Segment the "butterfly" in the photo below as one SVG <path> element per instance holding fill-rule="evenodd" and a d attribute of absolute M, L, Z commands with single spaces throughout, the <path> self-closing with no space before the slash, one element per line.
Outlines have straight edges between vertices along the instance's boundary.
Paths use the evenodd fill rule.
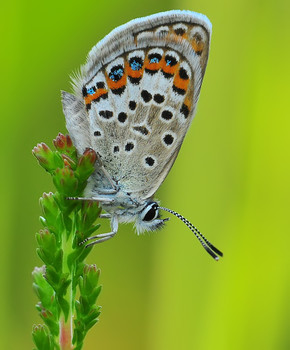
<path fill-rule="evenodd" d="M 115 29 L 91 49 L 88 55 L 86 64 L 81 67 L 79 74 L 73 77 L 74 94 L 62 91 L 62 102 L 68 131 L 80 155 L 86 148 L 91 148 L 97 152 L 98 158 L 96 169 L 89 181 L 84 198 L 74 197 L 70 199 L 99 201 L 106 213 L 101 216 L 111 220 L 111 232 L 90 237 L 81 243 L 89 242 L 86 247 L 109 239 L 117 233 L 119 222 L 134 222 L 137 232 L 152 231 L 163 227 L 168 218 L 162 219 L 159 210 L 168 211 L 183 221 L 195 235 L 206 250 L 217 261 L 223 254 L 208 241 L 195 226 L 177 212 L 161 206 L 154 199 L 154 195 L 166 177 L 174 163 L 194 116 L 208 59 L 211 35 L 211 23 L 205 15 L 187 11 L 173 10 L 133 20 Z"/>

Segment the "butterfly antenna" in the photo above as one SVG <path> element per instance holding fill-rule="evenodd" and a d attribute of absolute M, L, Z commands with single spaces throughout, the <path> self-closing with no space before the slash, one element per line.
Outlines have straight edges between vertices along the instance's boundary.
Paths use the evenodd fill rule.
<path fill-rule="evenodd" d="M 199 241 L 203 247 L 215 260 L 219 260 L 219 256 L 222 257 L 223 253 L 210 243 L 202 233 L 184 217 L 178 213 L 170 209 L 163 207 L 158 206 L 159 209 L 166 211 L 174 215 L 178 218 L 184 223 L 185 223 L 188 228 L 192 231 Z"/>

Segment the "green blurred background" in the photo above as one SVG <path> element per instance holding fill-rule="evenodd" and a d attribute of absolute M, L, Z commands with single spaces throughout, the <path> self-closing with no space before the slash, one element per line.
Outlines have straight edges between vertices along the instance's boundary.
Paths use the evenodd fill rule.
<path fill-rule="evenodd" d="M 84 349 L 169 350 L 179 349 L 216 350 L 257 349 L 290 349 L 289 204 L 289 34 L 290 2 L 285 0 L 258 1 L 172 0 L 147 1 L 117 0 L 83 2 L 71 0 L 43 2 L 15 0 L 1 4 L 1 78 L 2 96 L 1 109 L 1 187 L 0 302 L 0 349 L 32 349 L 31 324 L 41 322 L 34 307 L 37 300 L 32 291 L 31 270 L 40 263 L 35 252 L 36 244 L 34 234 L 40 228 L 38 199 L 42 193 L 53 189 L 49 176 L 40 168 L 31 153 L 33 146 L 42 141 L 50 144 L 59 131 L 66 132 L 60 101 L 60 89 L 70 90 L 69 74 L 83 63 L 90 48 L 113 28 L 134 18 L 170 9 L 187 9 L 206 14 L 213 24 L 211 53 L 196 117 L 188 134 L 176 163 L 158 194 L 162 204 L 181 213 L 193 222 L 226 255 L 218 264 L 206 254 L 186 226 L 173 217 L 162 231 L 137 237 L 129 225 L 124 225 L 114 239 L 94 248 L 87 262 L 98 264 L 102 271 L 101 282 L 104 287 L 98 302 L 103 306 L 100 321 L 89 334 Z"/>

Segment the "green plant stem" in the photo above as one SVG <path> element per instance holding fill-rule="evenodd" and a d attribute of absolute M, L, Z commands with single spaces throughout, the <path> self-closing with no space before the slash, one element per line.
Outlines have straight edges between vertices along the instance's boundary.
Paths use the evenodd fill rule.
<path fill-rule="evenodd" d="M 55 151 L 51 150 L 45 143 L 39 144 L 33 149 L 33 153 L 42 167 L 51 175 L 57 192 L 44 193 L 40 200 L 42 215 L 40 220 L 44 227 L 36 233 L 37 245 L 37 253 L 44 264 L 41 268 L 35 268 L 33 272 L 33 287 L 40 301 L 35 305 L 45 325 L 34 325 L 33 330 L 33 340 L 37 350 L 78 350 L 82 349 L 85 337 L 88 331 L 98 320 L 100 313 L 100 307 L 95 303 L 102 288 L 98 284 L 100 270 L 94 265 L 87 265 L 84 261 L 91 249 L 78 244 L 94 233 L 101 226 L 95 223 L 101 210 L 97 202 L 76 202 L 67 200 L 67 197 L 76 197 L 81 196 L 87 183 L 89 176 L 95 171 L 96 153 L 91 149 L 86 149 L 82 156 L 77 157 L 77 153 L 69 136 L 59 134 L 54 141 Z M 78 292 L 79 298 L 75 299 Z"/>
<path fill-rule="evenodd" d="M 73 349 L 72 342 L 72 320 L 71 313 L 68 318 L 67 322 L 65 322 L 65 320 L 64 316 L 61 317 L 59 323 L 60 321 L 60 335 L 59 339 L 60 349 L 63 350 L 71 350 Z"/>
<path fill-rule="evenodd" d="M 62 236 L 63 263 L 63 272 L 64 274 L 68 273 L 70 275 L 69 279 L 71 280 L 70 286 L 67 289 L 66 293 L 64 297 L 67 302 L 69 306 L 69 310 L 68 315 L 66 320 L 64 315 L 62 314 L 60 318 L 60 335 L 59 342 L 61 350 L 70 350 L 74 348 L 72 344 L 73 334 L 73 325 L 74 305 L 74 301 L 73 280 L 74 276 L 75 264 L 73 264 L 71 270 L 68 265 L 68 257 L 73 251 L 72 245 L 73 241 L 73 233 L 66 230 Z"/>

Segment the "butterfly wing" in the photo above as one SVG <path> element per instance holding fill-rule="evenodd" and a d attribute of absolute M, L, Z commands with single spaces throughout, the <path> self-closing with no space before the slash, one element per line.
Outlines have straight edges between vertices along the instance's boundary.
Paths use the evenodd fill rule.
<path fill-rule="evenodd" d="M 211 25 L 208 19 L 203 15 L 187 11 L 170 11 L 132 21 L 114 30 L 90 50 L 86 64 L 81 69 L 81 73 L 74 81 L 75 95 L 63 93 L 63 104 L 68 130 L 79 152 L 90 146 L 101 155 L 104 166 L 115 181 L 117 181 L 123 190 L 144 199 L 151 197 L 156 191 L 167 175 L 176 158 L 186 133 L 193 119 L 208 58 L 211 32 Z M 96 177 L 96 186 L 103 186 Z"/>

